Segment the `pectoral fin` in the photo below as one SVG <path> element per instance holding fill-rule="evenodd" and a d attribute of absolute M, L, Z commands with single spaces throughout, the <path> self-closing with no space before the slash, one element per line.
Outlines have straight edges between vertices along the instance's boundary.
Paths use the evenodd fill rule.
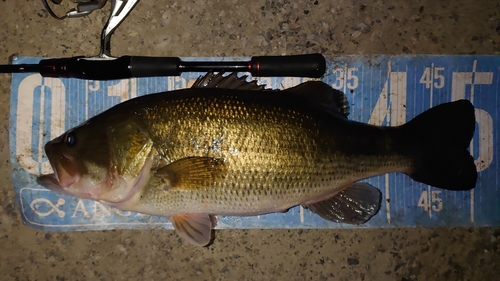
<path fill-rule="evenodd" d="M 171 221 L 178 235 L 185 239 L 189 242 L 197 246 L 205 246 L 211 242 L 212 236 L 212 228 L 214 228 L 216 224 L 216 219 L 213 215 L 203 214 L 179 214 L 169 218 Z"/>
<path fill-rule="evenodd" d="M 226 168 L 223 161 L 212 157 L 188 157 L 176 161 L 164 167 L 157 170 L 155 176 L 159 179 L 163 180 L 167 189 L 173 189 L 177 188 L 184 189 L 194 189 L 209 186 L 224 175 Z"/>
<path fill-rule="evenodd" d="M 354 224 L 361 224 L 367 221 L 379 211 L 381 202 L 381 194 L 379 190 L 371 185 L 366 183 L 356 183 L 349 187 L 329 199 L 309 204 L 302 205 L 325 219 L 336 222 Z"/>

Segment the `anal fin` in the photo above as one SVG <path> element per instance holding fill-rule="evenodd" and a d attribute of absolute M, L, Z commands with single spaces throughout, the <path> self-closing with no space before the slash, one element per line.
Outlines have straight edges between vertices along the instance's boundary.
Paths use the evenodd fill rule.
<path fill-rule="evenodd" d="M 213 215 L 203 214 L 180 214 L 169 217 L 176 231 L 179 236 L 185 239 L 189 242 L 197 246 L 204 246 L 208 245 L 211 241 L 212 237 L 212 230 L 216 225 L 216 219 Z"/>
<path fill-rule="evenodd" d="M 306 208 L 317 214 L 323 218 L 335 222 L 353 224 L 361 224 L 366 222 L 379 211 L 381 202 L 381 193 L 378 189 L 367 183 L 356 183 L 330 198 L 322 201 L 303 205 Z"/>

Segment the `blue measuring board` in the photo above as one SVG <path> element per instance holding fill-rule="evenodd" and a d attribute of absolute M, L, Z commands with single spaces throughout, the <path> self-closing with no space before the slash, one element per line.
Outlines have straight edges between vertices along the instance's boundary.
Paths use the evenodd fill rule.
<path fill-rule="evenodd" d="M 465 56 L 438 56 L 350 56 L 330 58 L 327 63 L 328 70 L 322 81 L 346 93 L 351 107 L 350 119 L 377 125 L 391 126 L 403 124 L 432 106 L 463 98 L 471 100 L 476 108 L 476 132 L 469 149 L 474 157 L 479 174 L 477 187 L 471 191 L 448 191 L 415 182 L 402 174 L 387 174 L 365 180 L 380 189 L 383 195 L 381 211 L 364 225 L 357 226 L 330 222 L 300 207 L 293 208 L 287 212 L 250 217 L 218 216 L 218 228 L 377 228 L 381 227 L 500 226 L 499 137 L 499 118 L 500 56 L 469 55 Z M 12 79 L 10 115 L 10 147 L 14 186 L 23 221 L 30 226 L 47 230 L 88 230 L 130 228 L 173 228 L 168 219 L 118 210 L 94 201 L 75 198 L 57 194 L 36 184 L 36 175 L 53 172 L 43 150 L 43 144 L 71 128 L 118 103 L 137 96 L 189 87 L 201 73 L 185 73 L 178 77 L 143 78 L 114 81 L 91 81 L 71 79 L 44 78 L 37 74 L 14 74 Z M 265 83 L 268 88 L 288 88 L 311 79 L 310 78 L 260 78 L 258 83 Z M 37 63 L 40 58 L 16 57 L 13 63 Z M 221 58 L 182 58 L 186 60 L 221 60 Z M 248 58 L 226 58 L 226 60 L 248 60 Z"/>

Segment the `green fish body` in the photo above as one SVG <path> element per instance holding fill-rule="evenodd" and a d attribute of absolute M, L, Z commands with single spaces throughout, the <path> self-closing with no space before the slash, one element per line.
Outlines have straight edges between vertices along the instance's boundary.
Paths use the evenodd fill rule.
<path fill-rule="evenodd" d="M 363 223 L 377 213 L 380 206 L 381 191 L 359 180 L 386 173 L 401 172 L 420 182 L 451 190 L 466 190 L 475 187 L 477 173 L 473 160 L 467 149 L 475 128 L 474 109 L 470 102 L 464 100 L 438 106 L 418 116 L 407 124 L 397 127 L 381 127 L 351 121 L 346 118 L 343 94 L 318 81 L 308 82 L 283 91 L 266 91 L 254 83 L 249 83 L 232 75 L 226 76 L 209 74 L 198 80 L 193 88 L 143 96 L 119 104 L 46 144 L 45 149 L 55 173 L 38 177 L 39 183 L 52 190 L 77 197 L 98 200 L 120 209 L 169 217 L 178 233 L 193 244 L 206 245 L 211 241 L 211 230 L 215 225 L 215 215 L 229 215 L 246 216 L 285 211 L 294 206 L 301 205 L 329 220 L 347 223 Z"/>

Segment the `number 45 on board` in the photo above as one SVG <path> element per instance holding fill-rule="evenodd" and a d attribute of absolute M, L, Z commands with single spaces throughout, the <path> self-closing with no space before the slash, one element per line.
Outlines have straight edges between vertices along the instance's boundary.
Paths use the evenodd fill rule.
<path fill-rule="evenodd" d="M 445 67 L 426 67 L 420 79 L 420 83 L 425 85 L 426 89 L 430 89 L 432 85 L 433 88 L 439 89 L 443 88 L 445 84 L 445 80 L 443 74 L 442 76 L 442 71 L 444 71 Z"/>
<path fill-rule="evenodd" d="M 424 190 L 422 193 L 418 202 L 418 206 L 424 208 L 424 211 L 428 212 L 431 210 L 437 212 L 441 211 L 443 208 L 443 202 L 441 198 L 439 198 L 439 194 L 443 192 L 439 190 L 427 191 L 429 190 Z"/>

